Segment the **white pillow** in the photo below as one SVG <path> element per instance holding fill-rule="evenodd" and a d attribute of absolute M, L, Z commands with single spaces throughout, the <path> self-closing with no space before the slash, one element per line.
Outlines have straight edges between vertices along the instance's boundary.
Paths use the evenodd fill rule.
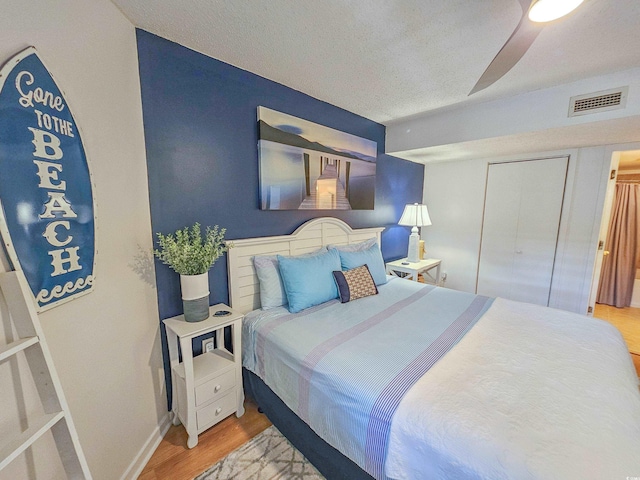
<path fill-rule="evenodd" d="M 355 252 L 367 250 L 377 243 L 377 238 L 374 237 L 358 243 L 343 245 L 329 245 L 328 248 L 333 248 L 339 251 L 348 252 Z"/>

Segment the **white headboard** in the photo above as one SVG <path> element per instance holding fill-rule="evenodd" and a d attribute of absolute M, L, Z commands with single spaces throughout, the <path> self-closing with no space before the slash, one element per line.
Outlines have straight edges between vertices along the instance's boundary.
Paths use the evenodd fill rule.
<path fill-rule="evenodd" d="M 230 303 L 231 307 L 244 313 L 254 310 L 260 307 L 259 285 L 252 259 L 256 255 L 298 255 L 314 251 L 329 244 L 342 245 L 357 243 L 376 236 L 379 246 L 383 227 L 353 229 L 343 221 L 336 218 L 324 217 L 311 220 L 303 224 L 293 233 L 289 235 L 231 240 L 233 247 L 228 250 L 228 274 Z"/>

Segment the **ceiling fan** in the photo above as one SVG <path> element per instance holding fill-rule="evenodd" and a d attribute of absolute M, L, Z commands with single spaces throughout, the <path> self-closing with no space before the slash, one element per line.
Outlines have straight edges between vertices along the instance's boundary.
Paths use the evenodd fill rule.
<path fill-rule="evenodd" d="M 469 94 L 471 95 L 490 86 L 510 70 L 522 57 L 527 51 L 547 22 L 555 20 L 568 14 L 580 5 L 584 0 L 518 0 L 522 8 L 523 13 L 519 23 L 514 31 L 505 44 L 489 65 Z"/>

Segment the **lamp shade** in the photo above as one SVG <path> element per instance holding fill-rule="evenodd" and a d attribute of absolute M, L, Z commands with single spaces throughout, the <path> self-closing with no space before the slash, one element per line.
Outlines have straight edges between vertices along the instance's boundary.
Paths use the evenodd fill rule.
<path fill-rule="evenodd" d="M 550 22 L 566 15 L 579 6 L 584 0 L 536 0 L 532 5 L 528 13 L 529 19 L 534 22 Z"/>
<path fill-rule="evenodd" d="M 417 226 L 419 227 L 432 225 L 428 211 L 427 206 L 423 204 L 419 204 L 415 203 L 406 205 L 398 224 L 404 226 Z"/>

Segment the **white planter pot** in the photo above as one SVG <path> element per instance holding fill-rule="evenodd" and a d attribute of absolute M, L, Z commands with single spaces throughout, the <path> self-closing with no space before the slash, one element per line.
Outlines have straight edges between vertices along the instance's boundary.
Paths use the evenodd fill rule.
<path fill-rule="evenodd" d="M 209 317 L 209 289 L 208 272 L 200 275 L 180 275 L 181 288 L 183 303 L 184 317 L 187 322 L 196 322 L 204 320 Z"/>
<path fill-rule="evenodd" d="M 185 300 L 195 300 L 210 295 L 209 287 L 208 272 L 198 275 L 180 275 L 182 299 Z"/>

